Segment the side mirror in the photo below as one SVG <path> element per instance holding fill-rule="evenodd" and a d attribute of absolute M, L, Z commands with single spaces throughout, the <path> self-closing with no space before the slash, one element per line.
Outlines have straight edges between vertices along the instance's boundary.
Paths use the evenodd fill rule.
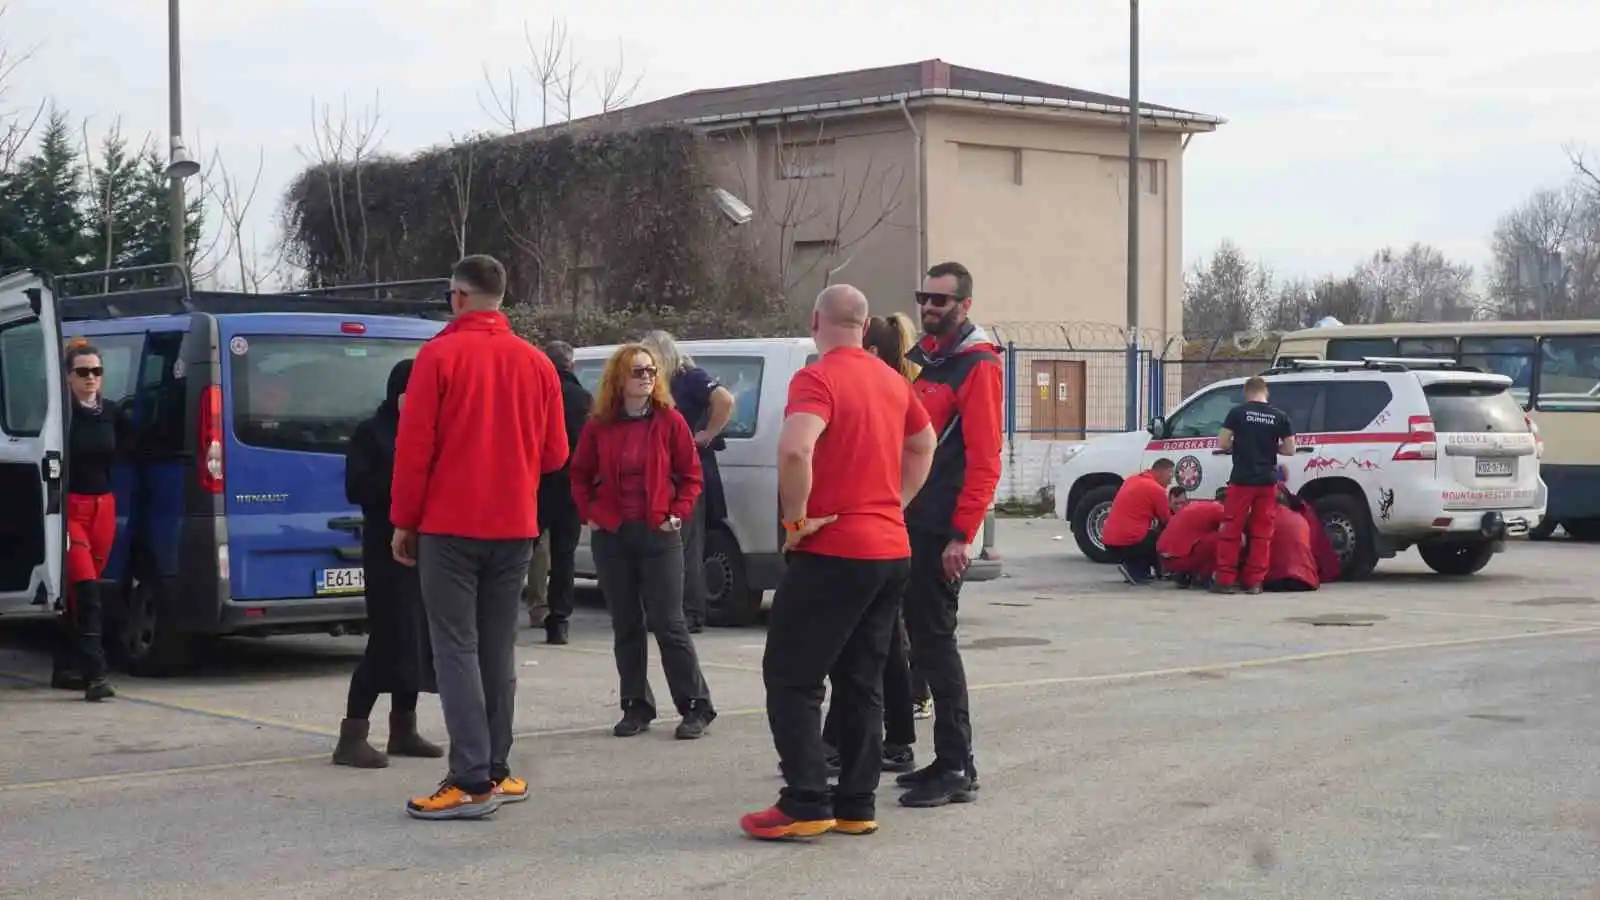
<path fill-rule="evenodd" d="M 1149 432 L 1153 438 L 1160 439 L 1166 437 L 1167 423 L 1163 416 L 1155 416 L 1150 421 L 1147 427 Z"/>

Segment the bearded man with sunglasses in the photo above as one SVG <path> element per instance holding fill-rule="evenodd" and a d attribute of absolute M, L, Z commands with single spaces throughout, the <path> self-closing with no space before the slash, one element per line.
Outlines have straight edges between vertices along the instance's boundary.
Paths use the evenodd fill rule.
<path fill-rule="evenodd" d="M 938 436 L 930 477 L 905 512 L 912 548 L 911 572 L 905 596 L 905 619 L 911 641 L 913 666 L 926 678 L 933 699 L 935 760 L 927 767 L 898 777 L 897 784 L 910 790 L 900 799 L 908 807 L 931 807 L 974 800 L 978 784 L 973 754 L 967 683 L 956 635 L 959 594 L 971 547 L 986 516 L 1001 474 L 1003 378 L 999 346 L 968 318 L 973 300 L 973 277 L 966 267 L 954 261 L 930 267 L 917 297 L 924 337 L 907 357 L 923 367 L 914 385 Z"/>

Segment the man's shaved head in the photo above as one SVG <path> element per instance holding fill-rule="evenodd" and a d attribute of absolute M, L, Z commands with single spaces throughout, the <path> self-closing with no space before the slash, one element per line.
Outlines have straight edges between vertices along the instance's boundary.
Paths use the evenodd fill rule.
<path fill-rule="evenodd" d="M 860 346 L 869 315 L 868 299 L 860 290 L 846 283 L 827 287 L 817 296 L 814 307 L 812 326 L 813 336 L 819 351 L 824 353 L 839 347 Z"/>
<path fill-rule="evenodd" d="M 827 287 L 816 298 L 815 309 L 824 324 L 844 327 L 864 328 L 868 317 L 868 300 L 860 290 L 851 285 L 841 284 Z"/>

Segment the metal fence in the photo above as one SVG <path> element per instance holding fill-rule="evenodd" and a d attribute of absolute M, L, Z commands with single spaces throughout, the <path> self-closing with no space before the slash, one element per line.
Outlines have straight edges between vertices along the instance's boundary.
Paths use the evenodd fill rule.
<path fill-rule="evenodd" d="M 1058 330 L 1055 341 L 1003 340 L 1006 379 L 1005 431 L 1008 443 L 1020 440 L 1071 441 L 1127 430 L 1130 392 L 1136 401 L 1137 424 L 1170 412 L 1187 396 L 1215 381 L 1255 374 L 1270 366 L 1277 336 L 1257 334 L 1198 339 L 1153 335 L 1141 340 L 1134 377 L 1130 377 L 1125 332 L 1116 326 L 1036 325 L 1024 337 L 1038 338 L 1045 329 Z M 1003 337 L 1019 328 L 1000 326 L 993 329 Z"/>

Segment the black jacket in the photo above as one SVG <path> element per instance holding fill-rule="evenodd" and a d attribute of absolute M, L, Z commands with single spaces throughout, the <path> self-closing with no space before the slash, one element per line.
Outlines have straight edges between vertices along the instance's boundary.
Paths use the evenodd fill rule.
<path fill-rule="evenodd" d="M 593 401 L 592 397 L 570 370 L 558 370 L 562 394 L 562 403 L 569 448 L 569 461 L 578 444 L 581 431 L 590 414 Z M 541 478 L 538 507 L 541 526 L 553 521 L 552 516 L 575 516 L 577 511 L 572 496 L 569 469 L 565 464 L 560 470 L 546 474 Z"/>

